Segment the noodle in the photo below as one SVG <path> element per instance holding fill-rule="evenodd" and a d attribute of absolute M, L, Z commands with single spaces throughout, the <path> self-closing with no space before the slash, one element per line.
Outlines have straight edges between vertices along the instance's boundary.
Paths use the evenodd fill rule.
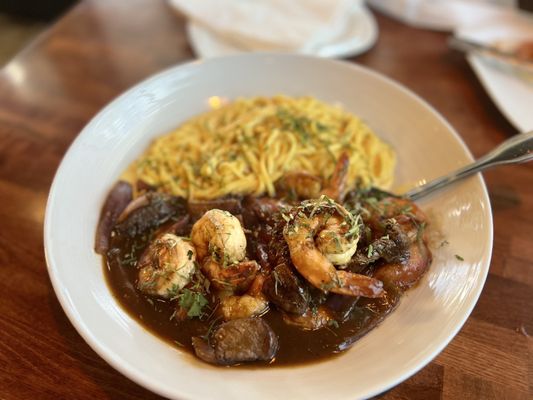
<path fill-rule="evenodd" d="M 191 119 L 172 132 L 156 139 L 142 156 L 130 166 L 123 179 L 134 183 L 140 180 L 149 185 L 155 186 L 160 191 L 195 199 L 211 199 L 230 194 L 275 195 L 274 183 L 288 171 L 304 170 L 326 180 L 332 173 L 336 162 L 343 152 L 349 153 L 348 185 L 352 186 L 359 182 L 365 186 L 389 187 L 392 182 L 395 163 L 395 155 L 391 147 L 377 137 L 360 119 L 338 107 L 333 107 L 311 97 L 290 98 L 283 95 L 270 98 L 259 97 L 240 99 Z"/>

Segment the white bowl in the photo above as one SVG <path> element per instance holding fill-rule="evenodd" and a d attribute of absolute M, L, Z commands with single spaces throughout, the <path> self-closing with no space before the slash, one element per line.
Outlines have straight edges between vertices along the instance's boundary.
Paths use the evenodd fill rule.
<path fill-rule="evenodd" d="M 45 246 L 49 272 L 56 293 L 71 322 L 94 350 L 115 368 L 134 381 L 159 394 L 175 399 L 244 399 L 299 398 L 312 399 L 337 398 L 344 399 L 365 398 L 386 390 L 406 379 L 432 360 L 458 332 L 476 303 L 488 272 L 492 246 L 492 218 L 486 189 L 480 176 L 468 179 L 424 200 L 421 204 L 431 214 L 433 233 L 440 232 L 450 244 L 435 248 L 433 265 L 420 283 L 405 296 L 396 311 L 342 356 L 304 366 L 260 369 L 220 368 L 204 364 L 150 334 L 124 311 L 113 297 L 105 282 L 101 258 L 93 250 L 95 230 L 101 206 L 110 188 L 127 165 L 141 153 L 155 136 L 165 133 L 188 118 L 208 109 L 208 98 L 215 95 L 232 99 L 239 96 L 312 95 L 329 103 L 340 103 L 347 109 L 360 116 L 381 136 L 392 144 L 398 153 L 396 187 L 406 187 L 438 176 L 471 161 L 472 157 L 464 144 L 448 123 L 424 101 L 396 83 L 374 72 L 353 64 L 304 56 L 257 54 L 198 61 L 171 68 L 139 84 L 109 104 L 85 127 L 65 156 L 53 182 L 46 211 Z"/>

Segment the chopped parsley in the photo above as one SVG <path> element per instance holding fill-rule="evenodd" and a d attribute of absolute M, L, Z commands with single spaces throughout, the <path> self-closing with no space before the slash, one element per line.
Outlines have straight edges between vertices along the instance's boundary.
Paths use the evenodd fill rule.
<path fill-rule="evenodd" d="M 167 288 L 167 297 L 170 297 L 168 298 L 173 299 L 177 297 L 179 293 L 180 289 L 178 285 L 177 284 L 173 284 L 168 290 Z M 155 281 L 154 282 L 155 284 Z"/>
<path fill-rule="evenodd" d="M 423 222 L 417 226 L 417 235 L 416 237 L 418 242 L 422 241 L 425 229 L 426 229 L 426 224 L 427 223 Z M 414 220 L 413 221 L 414 223 Z"/>
<path fill-rule="evenodd" d="M 336 320 L 332 319 L 327 322 L 327 324 L 328 326 L 336 328 L 339 328 L 339 324 Z"/>
<path fill-rule="evenodd" d="M 455 258 L 460 261 L 464 261 L 464 258 L 461 256 L 457 254 L 455 254 Z"/>
<path fill-rule="evenodd" d="M 189 318 L 197 317 L 201 317 L 204 313 L 204 307 L 208 305 L 208 301 L 202 293 L 196 292 L 189 289 L 184 289 L 178 297 L 179 306 L 186 310 Z"/>

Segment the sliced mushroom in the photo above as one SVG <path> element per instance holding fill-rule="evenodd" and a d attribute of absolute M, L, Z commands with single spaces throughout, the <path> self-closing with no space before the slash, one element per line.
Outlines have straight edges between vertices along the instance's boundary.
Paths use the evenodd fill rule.
<path fill-rule="evenodd" d="M 121 214 L 120 221 L 115 227 L 118 233 L 130 237 L 134 237 L 142 234 L 164 223 L 174 216 L 182 216 L 186 214 L 186 201 L 182 198 L 159 193 L 150 192 L 132 202 L 132 205 L 127 207 L 128 211 Z"/>
<path fill-rule="evenodd" d="M 289 313 L 302 314 L 308 309 L 309 303 L 309 296 L 307 288 L 290 268 L 285 264 L 281 264 L 276 267 L 265 281 L 263 286 L 263 290 L 266 296 L 280 309 Z"/>
<path fill-rule="evenodd" d="M 203 360 L 210 363 L 214 363 L 222 365 L 232 365 L 245 362 L 260 361 L 270 361 L 275 355 L 278 349 L 278 338 L 268 324 L 260 318 L 248 318 L 229 321 L 222 324 L 215 329 L 209 341 L 196 337 L 192 342 L 196 355 Z"/>
<path fill-rule="evenodd" d="M 242 210 L 241 199 L 232 197 L 219 199 L 211 200 L 190 200 L 187 205 L 187 208 L 192 220 L 195 221 L 202 217 L 206 212 L 213 209 L 217 209 L 227 211 L 233 215 L 237 215 L 241 214 Z"/>
<path fill-rule="evenodd" d="M 102 209 L 99 222 L 96 233 L 95 250 L 98 254 L 105 254 L 109 248 L 109 241 L 111 232 L 119 216 L 131 201 L 132 199 L 132 188 L 130 184 L 123 181 L 117 182 L 109 193 Z"/>

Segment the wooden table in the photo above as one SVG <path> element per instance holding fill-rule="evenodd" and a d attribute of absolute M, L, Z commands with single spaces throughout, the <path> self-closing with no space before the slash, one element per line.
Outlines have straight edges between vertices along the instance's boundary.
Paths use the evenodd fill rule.
<path fill-rule="evenodd" d="M 127 379 L 107 365 L 81 338 L 67 319 L 56 298 L 47 274 L 43 249 L 43 219 L 48 190 L 61 158 L 80 130 L 99 109 L 126 88 L 155 72 L 193 57 L 184 32 L 184 21 L 170 10 L 164 1 L 136 0 L 86 0 L 72 9 L 0 71 L 0 399 L 152 399 L 159 398 Z M 434 361 L 411 378 L 383 395 L 383 399 L 525 399 L 533 395 L 533 340 L 528 336 L 533 330 L 533 164 L 495 169 L 485 174 L 494 213 L 495 232 L 494 249 L 490 274 L 476 308 L 458 335 Z M 411 28 L 377 14 L 380 36 L 375 48 L 353 60 L 383 73 L 400 82 L 427 100 L 455 127 L 475 155 L 479 156 L 516 132 L 495 107 L 462 57 L 447 50 L 445 34 Z"/>

